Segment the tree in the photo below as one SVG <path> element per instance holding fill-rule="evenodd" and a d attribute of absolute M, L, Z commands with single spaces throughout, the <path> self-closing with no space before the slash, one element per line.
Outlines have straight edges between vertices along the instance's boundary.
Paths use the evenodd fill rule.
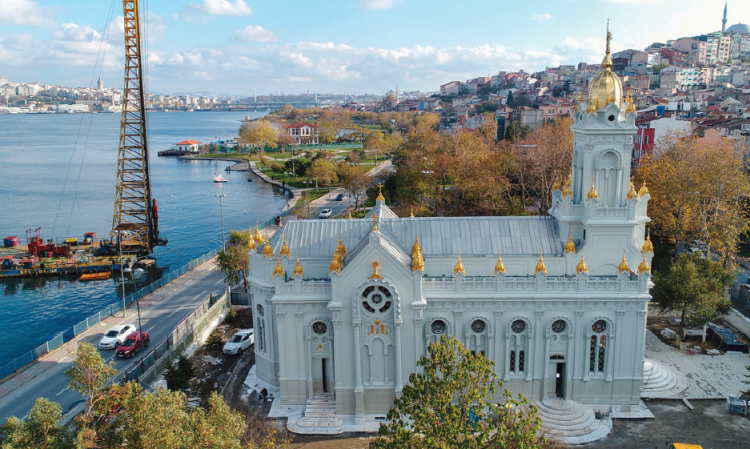
<path fill-rule="evenodd" d="M 285 149 L 294 145 L 297 143 L 296 139 L 285 131 L 284 127 L 281 127 L 278 133 L 277 139 L 278 145 L 282 153 Z"/>
<path fill-rule="evenodd" d="M 518 120 L 513 120 L 509 126 L 506 130 L 505 135 L 505 139 L 510 141 L 515 142 L 519 141 L 523 139 L 529 134 L 530 130 L 528 126 L 523 124 Z"/>
<path fill-rule="evenodd" d="M 668 269 L 655 273 L 654 280 L 654 287 L 651 292 L 655 301 L 662 311 L 680 311 L 682 324 L 687 324 L 691 326 L 702 326 L 709 321 L 729 312 L 731 304 L 727 297 L 727 290 L 731 285 L 735 277 L 731 270 L 724 268 L 721 263 L 702 258 L 697 254 L 691 254 L 681 253 Z"/>
<path fill-rule="evenodd" d="M 246 294 L 248 290 L 248 281 L 246 275 L 249 265 L 249 259 L 248 246 L 249 242 L 252 237 L 249 230 L 241 231 L 230 231 L 229 241 L 224 250 L 217 254 L 216 263 L 218 269 L 225 277 L 226 284 L 230 286 L 239 285 L 242 280 Z"/>
<path fill-rule="evenodd" d="M 170 364 L 168 367 L 164 377 L 167 382 L 167 387 L 173 391 L 185 391 L 189 386 L 189 380 L 194 376 L 194 371 L 191 360 L 189 359 L 182 354 L 179 357 L 177 364 Z"/>
<path fill-rule="evenodd" d="M 29 412 L 28 419 L 24 421 L 14 417 L 9 418 L 5 423 L 0 426 L 0 447 L 7 449 L 24 449 L 28 448 L 41 449 L 58 449 L 70 447 L 70 439 L 64 427 L 60 425 L 62 417 L 62 410 L 60 405 L 45 398 L 38 398 Z"/>
<path fill-rule="evenodd" d="M 473 355 L 456 337 L 447 338 L 443 336 L 440 341 L 431 343 L 428 349 L 429 355 L 422 356 L 416 364 L 422 371 L 410 374 L 408 384 L 404 386 L 402 396 L 396 399 L 387 416 L 389 423 L 380 425 L 379 436 L 369 444 L 371 448 L 446 448 L 451 447 L 474 448 L 496 447 L 511 448 L 541 448 L 546 440 L 536 435 L 541 423 L 536 407 L 532 405 L 521 395 L 514 399 L 509 391 L 503 389 L 500 395 L 503 399 L 502 403 L 496 402 L 496 388 L 503 388 L 503 383 L 495 378 L 494 363 L 480 354 Z"/>
<path fill-rule="evenodd" d="M 257 120 L 243 123 L 239 132 L 239 143 L 256 145 L 263 150 L 267 148 L 277 148 L 278 133 L 270 122 L 266 120 Z"/>
<path fill-rule="evenodd" d="M 307 176 L 311 178 L 315 181 L 316 192 L 319 185 L 325 186 L 329 186 L 333 183 L 337 182 L 338 180 L 336 173 L 336 168 L 332 162 L 324 158 L 314 160 L 307 170 Z"/>
<path fill-rule="evenodd" d="M 286 104 L 280 108 L 277 112 L 280 118 L 288 118 L 293 110 L 294 110 L 294 107 L 290 104 Z"/>

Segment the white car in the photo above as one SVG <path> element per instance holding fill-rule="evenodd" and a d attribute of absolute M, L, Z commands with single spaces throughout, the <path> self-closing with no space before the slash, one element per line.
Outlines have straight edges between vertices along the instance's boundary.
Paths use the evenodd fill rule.
<path fill-rule="evenodd" d="M 98 345 L 99 349 L 115 349 L 132 333 L 136 331 L 136 327 L 132 324 L 124 324 L 120 325 L 116 325 L 104 334 Z"/>
<path fill-rule="evenodd" d="M 318 216 L 318 218 L 324 219 L 325 218 L 330 218 L 332 214 L 332 210 L 330 209 L 325 209 L 321 210 Z"/>
<path fill-rule="evenodd" d="M 254 344 L 254 329 L 244 329 L 235 333 L 223 347 L 223 352 L 230 355 L 235 354 L 241 354 L 243 350 L 247 349 Z"/>

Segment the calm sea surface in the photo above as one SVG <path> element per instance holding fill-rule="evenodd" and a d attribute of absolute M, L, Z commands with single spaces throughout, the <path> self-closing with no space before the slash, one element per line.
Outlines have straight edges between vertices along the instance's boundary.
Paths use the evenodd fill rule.
<path fill-rule="evenodd" d="M 26 230 L 41 227 L 42 238 L 81 237 L 86 232 L 96 232 L 99 237 L 107 237 L 112 227 L 120 114 L 0 114 L 0 237 L 17 236 L 25 243 Z M 182 161 L 175 158 L 157 158 L 156 153 L 183 139 L 194 139 L 206 143 L 235 136 L 246 113 L 173 112 L 148 114 L 148 124 L 152 196 L 158 200 L 161 236 L 169 240 L 168 246 L 156 249 L 156 267 L 141 275 L 138 284 L 158 278 L 164 271 L 177 268 L 221 245 L 221 220 L 218 193 L 227 194 L 222 198 L 225 230 L 246 228 L 274 217 L 286 203 L 284 193 L 256 179 L 250 184 L 244 172 L 226 173 L 223 169 L 232 163 L 215 161 Z M 0 281 L 0 366 L 45 342 L 61 332 L 72 334 L 72 326 L 101 309 L 120 300 L 117 279 L 82 283 L 72 279 L 49 278 L 30 280 Z M 230 181 L 224 184 L 213 183 L 214 172 L 223 174 Z M 136 283 L 130 279 L 129 291 Z"/>

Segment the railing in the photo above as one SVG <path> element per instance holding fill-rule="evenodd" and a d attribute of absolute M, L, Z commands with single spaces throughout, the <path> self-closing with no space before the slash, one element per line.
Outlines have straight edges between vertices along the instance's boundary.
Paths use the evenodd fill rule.
<path fill-rule="evenodd" d="M 139 289 L 135 293 L 125 296 L 125 303 L 129 304 L 142 297 L 169 283 L 175 279 L 194 269 L 198 266 L 214 257 L 220 251 L 216 249 L 204 255 L 191 261 L 177 270 L 173 270 L 166 273 L 159 279 Z M 64 342 L 63 334 L 62 332 L 49 341 L 13 360 L 0 368 L 0 380 L 30 364 L 42 356 L 61 346 Z M 111 305 L 73 326 L 73 335 L 77 336 L 104 319 L 122 310 L 122 303 Z M 264 223 L 264 227 L 273 222 L 269 220 L 268 224 Z"/>
<path fill-rule="evenodd" d="M 145 355 L 141 361 L 116 378 L 114 382 L 121 383 L 129 381 L 137 381 L 144 385 L 152 384 L 156 379 L 185 349 L 189 345 L 194 342 L 212 321 L 224 310 L 229 307 L 230 299 L 226 293 L 218 298 L 212 296 L 196 308 L 194 312 L 177 325 L 167 338 L 156 346 L 152 351 Z"/>

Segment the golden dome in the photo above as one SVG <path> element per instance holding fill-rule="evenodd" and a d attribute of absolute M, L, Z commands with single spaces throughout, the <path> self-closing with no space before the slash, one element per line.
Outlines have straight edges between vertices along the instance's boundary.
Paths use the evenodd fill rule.
<path fill-rule="evenodd" d="M 559 178 L 556 177 L 551 187 L 551 189 L 553 192 L 559 190 L 560 190 L 561 186 Z"/>
<path fill-rule="evenodd" d="M 282 247 L 281 247 L 279 255 L 281 257 L 285 256 L 289 258 L 291 257 L 290 250 L 289 246 L 288 246 L 286 238 L 284 238 Z"/>
<path fill-rule="evenodd" d="M 584 272 L 587 274 L 589 273 L 587 267 L 585 263 L 583 254 L 582 254 L 580 262 L 577 264 L 576 269 L 577 274 L 581 274 L 579 273 Z"/>
<path fill-rule="evenodd" d="M 263 248 L 263 250 L 262 255 L 267 257 L 270 259 L 273 255 L 273 250 L 270 244 L 271 243 L 266 242 Z"/>
<path fill-rule="evenodd" d="M 648 188 L 647 188 L 645 180 L 644 181 L 639 191 L 639 195 L 642 197 L 647 194 L 649 194 Z"/>
<path fill-rule="evenodd" d="M 293 277 L 299 275 L 300 277 L 304 277 L 304 271 L 300 263 L 299 258 L 300 257 L 297 257 L 296 262 L 296 264 L 293 271 Z"/>
<path fill-rule="evenodd" d="M 631 180 L 630 185 L 630 189 L 627 194 L 627 199 L 628 201 L 632 199 L 637 197 L 637 193 L 635 190 L 633 182 Z"/>
<path fill-rule="evenodd" d="M 266 241 L 264 237 L 262 236 L 260 232 L 259 227 L 256 226 L 256 232 L 254 238 L 256 244 L 259 245 Z"/>
<path fill-rule="evenodd" d="M 638 267 L 639 273 L 648 272 L 650 273 L 650 269 L 647 263 L 645 253 L 641 262 Z"/>
<path fill-rule="evenodd" d="M 343 257 L 341 258 L 345 258 L 347 254 L 347 251 L 345 246 L 343 242 L 343 238 L 341 238 L 337 247 L 337 252 Z"/>
<path fill-rule="evenodd" d="M 653 245 L 651 241 L 650 240 L 650 231 L 648 231 L 647 234 L 647 239 L 645 240 L 643 245 L 641 251 L 644 255 L 648 253 L 649 251 L 653 253 Z"/>
<path fill-rule="evenodd" d="M 412 267 L 412 272 L 414 272 L 418 270 L 420 270 L 424 271 L 424 262 L 421 250 L 413 254 Z"/>
<path fill-rule="evenodd" d="M 248 240 L 247 249 L 250 250 L 256 250 L 257 252 L 257 246 L 255 241 L 253 237 L 251 236 L 252 237 Z"/>
<path fill-rule="evenodd" d="M 620 274 L 624 272 L 629 272 L 630 270 L 629 266 L 627 263 L 625 254 L 623 254 L 622 260 L 620 264 L 618 266 L 618 274 Z"/>
<path fill-rule="evenodd" d="M 572 198 L 572 191 L 570 187 L 571 185 L 571 177 L 569 174 L 569 176 L 565 182 L 565 185 L 562 192 L 563 199 L 567 196 L 571 198 Z"/>
<path fill-rule="evenodd" d="M 379 183 L 378 186 L 379 190 L 379 194 L 377 198 L 376 199 L 376 203 L 377 201 L 381 201 L 385 202 L 385 199 L 383 195 L 382 194 L 382 183 Z"/>
<path fill-rule="evenodd" d="M 284 270 L 280 262 L 280 258 L 279 258 L 275 267 L 274 268 L 272 276 L 273 277 L 277 276 L 277 275 L 283 279 L 284 275 Z"/>
<path fill-rule="evenodd" d="M 547 271 L 544 263 L 542 254 L 540 254 L 540 257 L 535 269 L 536 273 L 537 274 L 541 272 L 543 272 L 547 275 Z"/>
<path fill-rule="evenodd" d="M 593 182 L 592 183 L 591 189 L 589 192 L 587 197 L 589 201 L 595 198 L 598 200 L 598 194 L 595 188 L 595 186 Z"/>
<path fill-rule="evenodd" d="M 603 109 L 610 103 L 615 103 L 618 107 L 622 108 L 622 98 L 623 94 L 622 83 L 618 76 L 611 71 L 612 61 L 610 54 L 610 46 L 611 34 L 608 29 L 606 40 L 606 49 L 605 56 L 602 62 L 602 69 L 590 83 L 587 102 L 589 106 L 587 112 Z"/>
<path fill-rule="evenodd" d="M 459 254 L 457 262 L 454 267 L 454 275 L 455 275 L 460 272 L 464 275 L 465 275 L 465 271 L 464 267 L 462 263 L 460 254 Z"/>
<path fill-rule="evenodd" d="M 565 246 L 565 249 L 566 255 L 571 253 L 575 254 L 576 250 L 575 245 L 572 238 L 572 234 L 571 234 Z"/>
<path fill-rule="evenodd" d="M 505 268 L 500 253 L 498 256 L 498 260 L 496 264 L 494 272 L 496 276 L 500 271 L 504 274 L 506 273 L 506 269 Z"/>

